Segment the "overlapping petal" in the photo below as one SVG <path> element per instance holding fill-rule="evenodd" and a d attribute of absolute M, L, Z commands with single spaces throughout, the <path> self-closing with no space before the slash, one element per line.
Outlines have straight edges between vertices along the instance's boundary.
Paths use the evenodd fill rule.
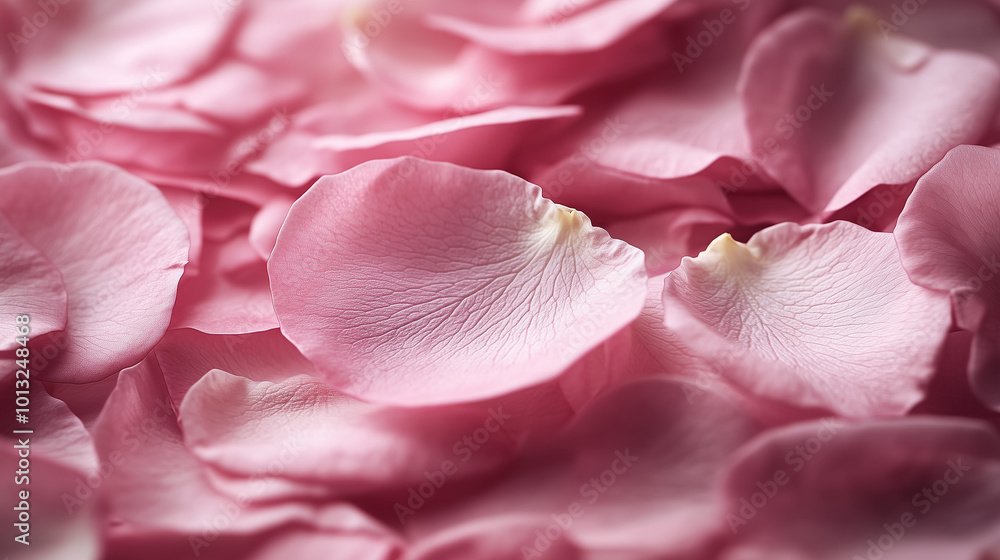
<path fill-rule="evenodd" d="M 952 322 L 946 294 L 914 285 L 903 270 L 891 233 L 874 233 L 844 221 L 820 226 L 798 226 L 789 222 L 763 230 L 744 245 L 723 234 L 695 259 L 685 259 L 679 268 L 668 276 L 664 287 L 665 323 L 693 350 L 715 363 L 717 371 L 743 389 L 761 397 L 805 407 L 821 407 L 850 416 L 901 414 L 921 399 L 923 385 L 934 371 L 934 359 Z"/>
<path fill-rule="evenodd" d="M 503 172 L 482 172 L 410 159 L 367 163 L 343 174 L 320 180 L 292 207 L 268 264 L 276 309 L 283 331 L 337 388 L 355 396 L 409 404 L 454 402 L 494 396 L 550 379 L 638 315 L 645 293 L 645 274 L 641 253 L 594 227 L 584 215 L 541 198 L 539 188 Z M 589 317 L 601 309 L 600 323 Z"/>
<path fill-rule="evenodd" d="M 120 170 L 104 164 L 85 164 L 71 169 L 48 164 L 19 165 L 0 171 L 0 210 L 19 234 L 59 270 L 67 296 L 65 339 L 55 362 L 40 374 L 46 380 L 66 382 L 96 381 L 140 361 L 165 331 L 175 299 L 177 283 L 187 259 L 189 243 L 188 231 L 155 187 Z"/>
<path fill-rule="evenodd" d="M 913 281 L 926 287 L 952 292 L 959 327 L 976 333 L 970 367 L 974 386 L 979 396 L 992 407 L 1000 407 L 1000 231 L 997 226 L 1000 222 L 1000 150 L 986 147 L 962 146 L 953 150 L 918 182 L 899 219 L 896 235 L 903 264 Z"/>
<path fill-rule="evenodd" d="M 958 560 L 974 560 L 1000 536 L 1000 510 L 995 506 L 1000 496 L 1000 442 L 995 431 L 980 423 L 964 419 L 916 418 L 849 423 L 828 420 L 807 423 L 765 433 L 737 453 L 726 476 L 725 493 L 728 503 L 728 518 L 734 543 L 719 557 L 728 560 L 763 560 L 767 558 L 883 558 L 887 560 L 931 560 L 944 556 Z"/>
<path fill-rule="evenodd" d="M 941 50 L 896 34 L 884 37 L 878 30 L 878 18 L 863 10 L 851 11 L 844 18 L 809 8 L 784 17 L 759 35 L 745 57 L 740 88 L 752 148 L 764 170 L 777 181 L 802 205 L 814 212 L 836 211 L 878 185 L 904 184 L 916 179 L 956 145 L 978 141 L 987 131 L 1000 103 L 1000 66 L 977 53 Z"/>

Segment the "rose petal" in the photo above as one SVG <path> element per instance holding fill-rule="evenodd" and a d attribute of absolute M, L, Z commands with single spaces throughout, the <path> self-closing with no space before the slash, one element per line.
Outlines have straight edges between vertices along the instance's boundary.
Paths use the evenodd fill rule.
<path fill-rule="evenodd" d="M 503 172 L 486 172 L 411 159 L 367 163 L 341 175 L 321 179 L 291 209 L 269 262 L 275 305 L 283 331 L 339 390 L 364 398 L 411 404 L 446 403 L 494 396 L 552 379 L 589 350 L 636 317 L 644 299 L 645 279 L 641 253 L 592 226 L 586 216 L 542 199 L 538 187 Z M 573 325 L 596 307 L 606 308 L 607 321 L 584 331 Z"/>
<path fill-rule="evenodd" d="M 774 558 L 828 558 L 879 557 L 889 560 L 977 560 L 978 551 L 995 541 L 1000 531 L 1000 510 L 995 506 L 1000 495 L 1000 437 L 985 425 L 968 420 L 933 417 L 914 417 L 902 419 L 869 421 L 865 423 L 812 422 L 766 432 L 737 453 L 726 477 L 725 492 L 729 504 L 726 515 L 737 545 L 721 557 L 727 560 L 760 560 Z"/>
<path fill-rule="evenodd" d="M 785 17 L 760 34 L 745 58 L 740 88 L 753 149 L 765 171 L 781 183 L 796 200 L 814 212 L 835 211 L 880 184 L 904 184 L 919 177 L 955 145 L 976 141 L 986 132 L 1000 102 L 1000 70 L 995 63 L 977 54 L 941 50 L 894 35 L 885 38 L 878 32 L 876 16 L 862 10 L 849 13 L 844 22 L 822 11 L 802 10 Z"/>
<path fill-rule="evenodd" d="M 230 27 L 232 19 L 221 18 L 213 5 L 196 0 L 183 0 L 167 4 L 154 4 L 133 0 L 113 0 L 99 3 L 59 3 L 54 14 L 37 10 L 44 18 L 27 14 L 32 25 L 21 27 L 20 61 L 18 78 L 43 89 L 91 94 L 126 91 L 147 86 L 143 81 L 151 74 L 158 75 L 160 83 L 183 80 L 207 61 Z M 41 19 L 46 23 L 39 28 L 35 26 Z"/>
<path fill-rule="evenodd" d="M 417 543 L 441 541 L 444 534 L 457 532 L 457 527 L 483 527 L 490 523 L 502 526 L 505 520 L 533 521 L 541 531 L 565 516 L 562 539 L 595 553 L 604 551 L 609 557 L 638 558 L 656 554 L 664 557 L 697 549 L 723 527 L 723 504 L 716 499 L 716 484 L 729 455 L 757 431 L 757 425 L 731 401 L 709 391 L 696 408 L 688 404 L 681 383 L 652 378 L 619 387 L 589 406 L 564 433 L 525 452 L 525 459 L 508 471 L 502 480 L 466 500 L 434 512 L 418 512 L 407 525 Z M 522 553 L 537 546 L 537 533 L 518 531 Z"/>
<path fill-rule="evenodd" d="M 179 411 L 186 444 L 198 458 L 225 471 L 249 476 L 267 470 L 276 450 L 287 450 L 294 459 L 285 466 L 281 476 L 299 481 L 324 483 L 328 492 L 341 495 L 427 482 L 424 473 L 441 469 L 444 461 L 451 458 L 453 467 L 464 477 L 497 465 L 511 455 L 512 442 L 495 419 L 490 423 L 490 415 L 473 408 L 403 409 L 373 406 L 338 393 L 320 380 L 305 376 L 298 376 L 278 382 L 256 382 L 214 369 L 203 377 L 187 392 Z M 475 454 L 473 462 L 461 462 L 453 452 L 454 445 L 485 424 L 500 433 L 491 433 L 490 444 Z"/>
<path fill-rule="evenodd" d="M 850 416 L 903 413 L 922 398 L 922 385 L 933 373 L 935 356 L 951 323 L 946 295 L 911 284 L 901 265 L 891 234 L 870 232 L 845 221 L 819 226 L 800 226 L 788 223 L 765 229 L 743 244 L 724 234 L 695 259 L 686 258 L 665 282 L 666 325 L 694 350 L 715 364 L 717 370 L 738 386 L 758 396 L 804 407 L 822 407 Z"/>
<path fill-rule="evenodd" d="M 21 314 L 27 315 L 29 319 L 25 326 L 29 332 L 23 337 L 28 340 L 32 337 L 63 330 L 66 324 L 67 308 L 67 295 L 60 272 L 49 260 L 22 237 L 4 215 L 0 212 L 0 254 L 4 254 L 4 265 L 0 272 L 0 319 L 13 328 L 19 325 L 15 320 Z M 0 341 L 0 351 L 12 351 L 21 346 L 14 335 Z"/>
<path fill-rule="evenodd" d="M 79 383 L 99 380 L 141 360 L 165 331 L 174 302 L 177 283 L 186 262 L 189 244 L 188 232 L 159 191 L 151 185 L 116 168 L 102 164 L 87 164 L 67 169 L 47 164 L 20 165 L 0 171 L 0 209 L 22 236 L 60 270 L 68 298 L 65 346 L 57 362 L 43 371 L 45 380 Z"/>
<path fill-rule="evenodd" d="M 1000 221 L 1000 150 L 985 147 L 961 146 L 953 150 L 919 181 L 900 216 L 895 232 L 903 265 L 915 283 L 930 288 L 952 292 L 955 303 L 955 315 L 960 328 L 976 332 L 969 372 L 977 395 L 992 407 L 1000 409 L 1000 281 L 1000 232 L 997 225 Z"/>

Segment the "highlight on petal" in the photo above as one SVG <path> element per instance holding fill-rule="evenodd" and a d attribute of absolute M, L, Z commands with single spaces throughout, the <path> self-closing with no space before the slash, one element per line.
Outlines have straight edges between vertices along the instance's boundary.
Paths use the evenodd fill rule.
<path fill-rule="evenodd" d="M 1000 69 L 994 61 L 975 53 L 937 49 L 893 33 L 885 38 L 879 30 L 877 14 L 858 7 L 842 18 L 814 9 L 802 9 L 784 17 L 759 34 L 746 56 L 739 87 L 753 150 L 766 173 L 782 184 L 799 203 L 814 212 L 834 212 L 879 185 L 905 184 L 918 178 L 954 146 L 978 141 L 989 129 L 1000 103 Z"/>
<path fill-rule="evenodd" d="M 715 364 L 718 372 L 737 386 L 760 397 L 803 407 L 821 407 L 850 417 L 904 413 L 922 398 L 922 387 L 934 370 L 934 359 L 952 322 L 946 294 L 914 285 L 904 272 L 891 234 L 871 232 L 846 221 L 822 225 L 799 226 L 788 222 L 756 233 L 746 245 L 721 235 L 698 258 L 685 258 L 679 268 L 667 277 L 663 293 L 666 325 L 691 348 Z"/>
<path fill-rule="evenodd" d="M 473 400 L 503 394 L 554 378 L 578 358 L 636 318 L 644 302 L 646 277 L 641 252 L 593 227 L 585 215 L 542 199 L 539 188 L 504 172 L 474 170 L 409 158 L 367 163 L 342 174 L 321 179 L 292 206 L 268 264 L 275 305 L 282 330 L 338 389 L 361 398 L 408 404 L 430 404 Z"/>
<path fill-rule="evenodd" d="M 0 170 L 0 210 L 19 234 L 60 271 L 68 300 L 65 343 L 57 360 L 37 373 L 47 381 L 79 383 L 100 380 L 140 361 L 166 330 L 176 294 L 177 283 L 187 259 L 189 244 L 188 231 L 155 186 L 106 164 L 88 163 L 68 168 L 49 164 L 24 164 Z"/>
<path fill-rule="evenodd" d="M 969 367 L 973 387 L 979 397 L 990 406 L 1000 409 L 1000 149 L 961 145 L 951 151 L 943 160 L 920 179 L 899 218 L 895 233 L 903 265 L 916 284 L 952 293 L 958 327 L 976 333 Z"/>

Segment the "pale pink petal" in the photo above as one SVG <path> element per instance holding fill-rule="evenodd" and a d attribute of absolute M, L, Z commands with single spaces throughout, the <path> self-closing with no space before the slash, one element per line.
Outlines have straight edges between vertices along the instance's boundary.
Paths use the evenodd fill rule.
<path fill-rule="evenodd" d="M 360 10 L 346 18 L 344 33 L 344 49 L 349 61 L 377 87 L 405 104 L 425 109 L 465 108 L 482 110 L 512 105 L 552 105 L 589 86 L 622 78 L 668 57 L 667 38 L 655 20 L 636 25 L 646 9 L 629 10 L 625 17 L 636 16 L 624 25 L 608 25 L 607 16 L 601 23 L 602 32 L 583 37 L 574 34 L 577 24 L 570 22 L 560 25 L 569 30 L 548 34 L 549 30 L 537 25 L 535 30 L 505 32 L 487 29 L 474 23 L 460 23 L 468 14 L 468 4 L 461 2 L 448 2 L 428 7 L 414 6 L 389 16 L 389 24 L 380 23 L 375 17 L 382 16 L 382 9 Z M 532 52 L 513 53 L 492 48 L 488 43 L 497 41 L 497 34 L 530 34 L 535 47 L 543 47 Z M 467 35 L 484 33 L 483 42 L 470 41 L 440 27 L 461 27 Z M 602 47 L 594 48 L 607 40 L 617 34 L 625 36 Z M 593 24 L 593 19 L 580 20 L 582 28 Z"/>
<path fill-rule="evenodd" d="M 726 233 L 695 259 L 687 258 L 667 279 L 664 290 L 665 324 L 691 348 L 716 364 L 716 370 L 740 388 L 761 397 L 801 407 L 823 407 L 851 417 L 903 413 L 922 398 L 922 386 L 934 371 L 934 359 L 952 322 L 946 294 L 913 285 L 902 268 L 891 233 L 874 233 L 844 221 L 820 226 L 799 226 L 789 223 L 771 227 L 753 236 L 747 244 L 736 242 Z"/>
<path fill-rule="evenodd" d="M 676 0 L 614 0 L 593 3 L 567 17 L 559 12 L 578 7 L 576 3 L 552 6 L 545 12 L 538 14 L 525 14 L 527 20 L 518 25 L 498 25 L 493 22 L 482 22 L 446 14 L 430 14 L 427 19 L 428 27 L 444 30 L 474 43 L 500 51 L 520 54 L 529 53 L 567 53 L 596 50 L 609 46 L 676 3 Z"/>
<path fill-rule="evenodd" d="M 879 184 L 905 184 L 919 177 L 954 146 L 977 141 L 988 129 L 1000 103 L 1000 70 L 994 62 L 978 54 L 941 50 L 895 35 L 885 38 L 878 32 L 877 17 L 865 11 L 851 11 L 843 19 L 809 8 L 784 17 L 759 35 L 744 60 L 740 89 L 753 149 L 765 171 L 783 185 L 795 199 L 814 212 L 838 210 Z"/>
<path fill-rule="evenodd" d="M 281 227 L 294 199 L 289 196 L 278 196 L 264 205 L 254 217 L 249 234 L 249 242 L 261 258 L 266 260 L 270 255 Z"/>
<path fill-rule="evenodd" d="M 316 514 L 315 508 L 303 503 L 288 503 L 262 507 L 247 503 L 253 494 L 241 498 L 221 492 L 212 486 L 203 466 L 184 446 L 181 431 L 177 424 L 172 407 L 155 362 L 147 360 L 122 373 L 118 384 L 93 431 L 99 459 L 115 465 L 110 473 L 97 478 L 97 484 L 83 489 L 100 492 L 109 517 L 117 520 L 112 536 L 146 535 L 168 532 L 199 536 L 213 533 L 218 536 L 219 531 L 239 533 L 265 530 L 296 519 L 308 519 Z M 227 520 L 221 527 L 213 528 L 213 521 L 220 514 Z M 92 499 L 88 493 L 79 498 L 85 501 Z"/>
<path fill-rule="evenodd" d="M 288 133 L 267 147 L 262 156 L 248 165 L 250 170 L 285 185 L 302 186 L 323 175 L 339 173 L 366 161 L 408 155 L 480 168 L 501 168 L 510 153 L 541 124 L 575 117 L 580 114 L 579 108 L 571 106 L 545 107 L 507 107 L 475 114 L 452 111 L 440 116 L 396 107 L 365 88 L 356 93 L 357 99 L 348 99 L 312 108 L 296 119 Z"/>
<path fill-rule="evenodd" d="M 338 389 L 359 397 L 410 404 L 455 402 L 498 395 L 554 378 L 586 352 L 629 323 L 639 312 L 645 295 L 645 274 L 641 253 L 592 226 L 585 215 L 542 199 L 539 188 L 501 171 L 479 171 L 409 158 L 367 163 L 341 175 L 321 179 L 291 208 L 269 263 L 274 300 L 282 330 Z M 607 320 L 591 329 L 579 329 L 575 323 L 598 308 L 605 309 Z"/>
<path fill-rule="evenodd" d="M 165 331 L 175 299 L 177 284 L 188 254 L 188 231 L 159 192 L 151 185 L 116 168 L 102 164 L 86 164 L 70 168 L 41 164 L 17 166 L 0 171 L 0 208 L 20 234 L 60 270 L 68 298 L 66 341 L 57 362 L 44 370 L 43 379 L 64 382 L 85 382 L 99 380 L 141 360 Z"/>
<path fill-rule="evenodd" d="M 751 159 L 749 139 L 745 129 L 743 113 L 735 88 L 737 75 L 730 61 L 696 60 L 687 72 L 683 65 L 662 70 L 658 76 L 641 84 L 625 98 L 598 112 L 593 112 L 572 131 L 545 145 L 539 154 L 530 154 L 533 158 L 558 160 L 543 172 L 549 181 L 564 183 L 567 188 L 575 188 L 569 178 L 584 173 L 593 166 L 650 179 L 674 179 L 699 173 L 721 158 L 738 159 Z"/>
<path fill-rule="evenodd" d="M 960 328 L 976 332 L 969 372 L 977 394 L 992 407 L 1000 407 L 1000 280 L 1000 161 L 1000 150 L 986 147 L 962 146 L 953 150 L 918 182 L 899 219 L 895 232 L 904 266 L 914 282 L 926 287 L 951 292 L 955 305 L 955 316 Z"/>
<path fill-rule="evenodd" d="M 185 268 L 185 272 L 197 272 L 203 240 L 202 229 L 202 210 L 204 206 L 199 203 L 199 194 L 182 189 L 171 187 L 159 187 L 162 193 L 179 218 L 183 221 L 189 232 L 190 246 L 188 260 L 188 264 Z"/>

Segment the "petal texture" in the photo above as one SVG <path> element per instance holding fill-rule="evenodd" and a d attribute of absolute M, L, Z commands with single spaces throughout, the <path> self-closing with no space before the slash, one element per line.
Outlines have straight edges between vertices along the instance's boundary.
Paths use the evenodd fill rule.
<path fill-rule="evenodd" d="M 142 180 L 108 165 L 90 163 L 71 168 L 42 164 L 28 164 L 0 170 L 0 210 L 25 239 L 60 270 L 68 298 L 65 343 L 57 360 L 41 373 L 46 380 L 77 383 L 98 380 L 139 362 L 165 332 L 176 295 L 177 283 L 187 259 L 190 238 L 186 227 L 156 188 Z"/>
<path fill-rule="evenodd" d="M 844 221 L 820 226 L 798 226 L 787 222 L 755 234 L 746 245 L 735 241 L 727 234 L 717 238 L 697 259 L 686 258 L 664 284 L 665 323 L 694 350 L 713 361 L 720 372 L 742 388 L 763 397 L 806 407 L 822 407 L 850 416 L 901 414 L 922 398 L 921 386 L 933 373 L 935 356 L 951 323 L 946 294 L 913 285 L 903 269 L 891 234 L 875 233 Z"/>
<path fill-rule="evenodd" d="M 646 291 L 642 253 L 593 226 L 584 215 L 541 198 L 539 188 L 504 172 L 483 172 L 413 159 L 370 162 L 343 174 L 321 179 L 291 208 L 268 265 L 281 329 L 339 390 L 364 398 L 413 404 L 453 402 L 494 396 L 553 378 L 589 350 L 637 317 Z"/>

